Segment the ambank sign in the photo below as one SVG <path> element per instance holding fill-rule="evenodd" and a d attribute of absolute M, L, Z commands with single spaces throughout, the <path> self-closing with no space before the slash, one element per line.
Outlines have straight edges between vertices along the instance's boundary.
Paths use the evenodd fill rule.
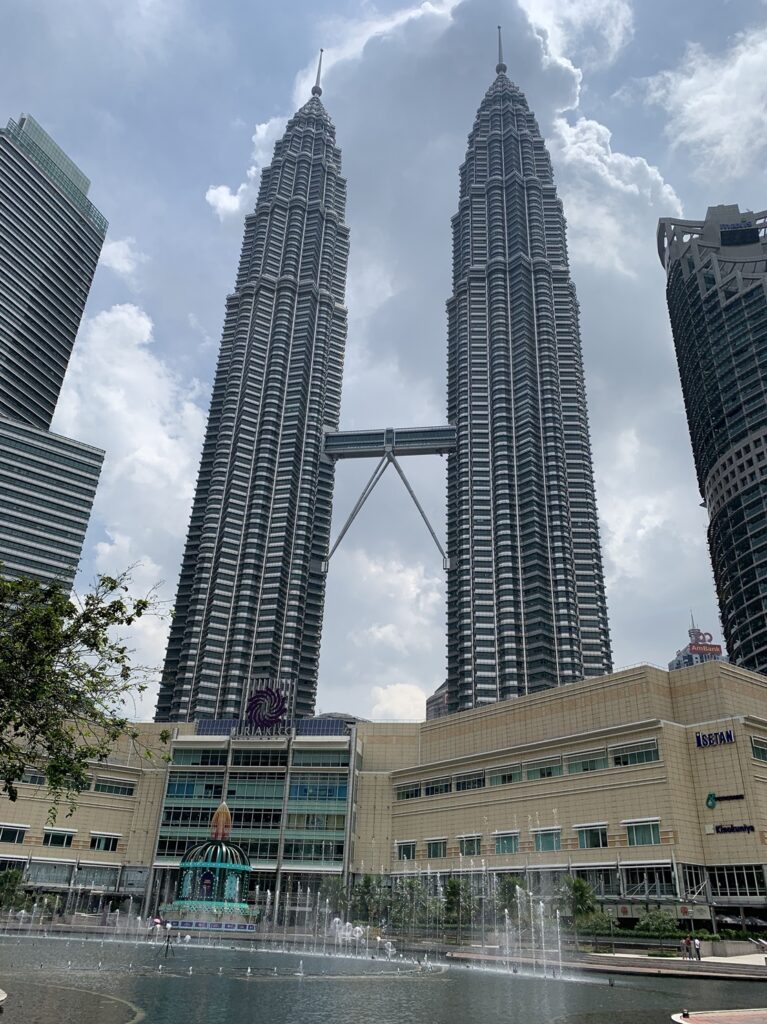
<path fill-rule="evenodd" d="M 711 732 L 696 732 L 695 736 L 696 740 L 696 747 L 700 748 L 735 743 L 734 731 L 730 729 Z"/>

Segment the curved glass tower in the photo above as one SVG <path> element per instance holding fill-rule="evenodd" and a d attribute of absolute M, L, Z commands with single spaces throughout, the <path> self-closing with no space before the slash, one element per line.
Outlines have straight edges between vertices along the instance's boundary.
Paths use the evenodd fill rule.
<path fill-rule="evenodd" d="M 709 513 L 708 537 L 724 634 L 732 662 L 754 671 L 767 672 L 767 384 L 767 212 L 742 214 L 736 204 L 710 207 L 703 222 L 661 218 L 658 229 L 658 253 L 667 273 L 667 300 L 701 496 Z"/>
<path fill-rule="evenodd" d="M 522 92 L 509 80 L 500 52 L 497 76 L 480 105 L 460 172 L 460 206 L 453 220 L 453 294 L 448 303 L 448 420 L 456 428 L 456 450 L 448 460 L 448 649 L 447 710 L 456 711 L 611 671 L 611 657 L 583 375 L 577 300 L 568 265 L 564 218 L 544 140 Z"/>
<path fill-rule="evenodd" d="M 338 427 L 347 317 L 344 301 L 349 241 L 345 222 L 346 187 L 332 123 L 320 99 L 319 81 L 309 101 L 294 115 L 263 174 L 255 211 L 247 217 L 235 291 L 229 298 L 200 469 L 156 715 L 156 721 L 240 717 L 244 698 L 260 679 L 288 681 L 293 713 L 301 717 L 314 711 L 325 581 L 322 564 L 328 553 L 334 465 L 323 457 L 323 433 Z"/>

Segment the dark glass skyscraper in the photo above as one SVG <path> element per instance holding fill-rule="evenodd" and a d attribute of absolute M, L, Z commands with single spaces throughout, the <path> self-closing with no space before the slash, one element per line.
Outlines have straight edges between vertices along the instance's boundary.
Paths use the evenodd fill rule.
<path fill-rule="evenodd" d="M 31 116 L 25 114 L 0 132 L 0 571 L 7 577 L 26 576 L 59 583 L 68 590 L 73 584 L 104 455 L 103 451 L 48 431 L 106 233 L 108 223 L 87 197 L 90 181 Z"/>
<path fill-rule="evenodd" d="M 0 131 L 0 414 L 46 430 L 50 424 L 106 233 L 108 223 L 88 199 L 89 180 L 31 116 L 25 114 Z"/>
<path fill-rule="evenodd" d="M 290 680 L 297 716 L 313 713 L 317 677 L 333 484 L 333 464 L 323 456 L 323 433 L 338 427 L 347 317 L 344 301 L 349 241 L 345 222 L 346 187 L 333 126 L 315 85 L 311 99 L 292 117 L 262 177 L 255 211 L 247 217 L 235 292 L 229 297 L 204 446 L 157 709 L 157 721 L 241 716 L 243 700 L 260 679 Z"/>
<path fill-rule="evenodd" d="M 480 105 L 460 173 L 459 209 L 453 220 L 453 294 L 448 303 L 448 420 L 456 429 L 456 452 L 448 457 L 448 710 L 456 711 L 611 671 L 611 657 L 583 374 L 577 298 L 569 272 L 563 211 L 555 189 L 549 155 L 524 95 L 509 79 L 500 53 L 496 79 Z"/>
<path fill-rule="evenodd" d="M 710 516 L 708 536 L 723 629 L 731 661 L 748 669 L 767 673 L 767 212 L 741 214 L 738 205 L 709 207 L 704 222 L 661 218 L 658 230 L 658 253 L 667 273 L 667 299 L 700 492 Z"/>

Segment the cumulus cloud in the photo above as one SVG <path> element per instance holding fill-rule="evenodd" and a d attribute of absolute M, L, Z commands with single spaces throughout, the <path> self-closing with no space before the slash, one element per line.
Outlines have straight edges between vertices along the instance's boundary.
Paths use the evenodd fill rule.
<path fill-rule="evenodd" d="M 287 121 L 287 117 L 275 116 L 265 122 L 257 124 L 252 139 L 252 163 L 246 173 L 246 179 L 234 191 L 227 185 L 210 186 L 206 192 L 205 199 L 221 221 L 234 216 L 240 217 L 254 207 L 260 181 L 261 170 L 271 162 L 274 145 L 284 132 Z"/>
<path fill-rule="evenodd" d="M 74 350 L 53 423 L 55 431 L 105 449 L 106 455 L 94 507 L 93 522 L 101 536 L 87 535 L 93 546 L 93 564 L 98 571 L 118 573 L 131 566 L 137 593 L 158 587 L 158 598 L 169 602 L 173 599 L 196 475 L 205 420 L 204 395 L 198 382 L 182 380 L 153 349 L 153 324 L 146 312 L 134 305 L 116 305 L 86 320 Z M 149 665 L 161 664 L 168 621 L 149 618 L 140 621 L 131 635 L 138 662 Z"/>
<path fill-rule="evenodd" d="M 753 171 L 762 171 L 767 145 L 767 25 L 736 35 L 730 50 L 716 54 L 709 53 L 699 44 L 690 44 L 680 64 L 675 68 L 663 71 L 646 80 L 647 100 L 663 108 L 667 113 L 666 133 L 674 148 L 689 149 L 700 175 L 720 174 L 730 178 L 739 178 Z"/>
<path fill-rule="evenodd" d="M 373 686 L 372 691 L 373 704 L 372 713 L 373 720 L 394 721 L 421 721 L 425 719 L 425 705 L 427 694 L 416 685 L 411 683 L 393 683 L 386 686 Z"/>
<path fill-rule="evenodd" d="M 123 239 L 107 239 L 104 243 L 100 256 L 99 263 L 112 271 L 134 288 L 137 284 L 137 275 L 140 267 L 148 261 L 149 257 L 138 249 L 136 239 L 130 235 Z"/>
<path fill-rule="evenodd" d="M 520 0 L 520 4 L 536 28 L 544 33 L 551 53 L 560 59 L 582 59 L 587 66 L 597 66 L 611 64 L 631 38 L 634 27 L 633 10 L 629 0 Z"/>
<path fill-rule="evenodd" d="M 573 124 L 562 118 L 555 119 L 549 143 L 566 211 L 570 250 L 575 259 L 632 277 L 637 274 L 634 265 L 635 253 L 626 243 L 639 219 L 653 223 L 657 215 L 682 214 L 681 202 L 674 189 L 664 178 L 659 169 L 640 156 L 632 156 L 612 149 L 610 129 L 595 120 L 579 117 Z"/>

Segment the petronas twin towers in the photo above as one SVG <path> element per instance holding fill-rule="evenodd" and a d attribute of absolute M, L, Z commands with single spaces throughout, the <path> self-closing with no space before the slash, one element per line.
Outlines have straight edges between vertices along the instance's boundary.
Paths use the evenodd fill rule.
<path fill-rule="evenodd" d="M 500 52 L 496 78 L 481 103 L 460 173 L 459 209 L 453 220 L 453 294 L 448 303 L 448 427 L 338 433 L 346 324 L 344 297 L 349 244 L 341 163 L 332 123 L 320 99 L 319 75 L 310 100 L 291 119 L 262 178 L 256 209 L 247 218 L 235 291 L 229 298 L 207 429 L 156 716 L 157 721 L 241 717 L 247 696 L 266 681 L 285 680 L 295 717 L 314 713 L 336 458 L 373 455 L 396 462 L 396 454 L 448 452 L 447 564 L 447 710 L 456 711 L 611 671 L 611 658 L 586 408 L 577 302 L 568 267 L 564 218 L 545 144 L 523 94 L 508 78 Z"/>

